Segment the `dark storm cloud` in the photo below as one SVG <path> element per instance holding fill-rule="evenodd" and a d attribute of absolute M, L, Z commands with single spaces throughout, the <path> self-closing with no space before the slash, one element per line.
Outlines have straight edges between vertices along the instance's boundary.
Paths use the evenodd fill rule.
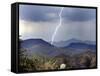
<path fill-rule="evenodd" d="M 29 5 L 20 5 L 20 9 L 19 16 L 20 14 L 20 19 L 24 20 L 33 21 L 47 21 L 52 20 L 57 18 L 59 16 L 53 17 L 54 16 L 50 17 L 49 14 L 56 14 L 57 16 L 59 9 L 55 8 L 57 9 L 50 7 L 46 6 L 48 7 L 43 6 Z"/>
<path fill-rule="evenodd" d="M 51 7 L 49 6 L 43 6 L 29 5 L 20 5 L 20 12 L 19 10 L 20 19 L 24 20 L 33 21 L 37 21 L 35 22 L 42 21 L 48 21 L 55 20 L 59 19 L 59 14 L 61 7 L 54 8 L 56 7 L 53 8 L 51 5 Z M 67 7 L 65 8 L 64 8 L 62 13 L 62 17 L 64 20 L 65 21 L 69 21 L 67 20 L 74 21 L 80 21 L 78 22 L 83 21 L 87 21 L 93 19 L 95 19 L 96 14 L 95 10 L 96 11 L 95 9 L 81 8 L 73 8 Z M 55 15 L 52 15 L 53 14 Z"/>
<path fill-rule="evenodd" d="M 63 14 L 64 15 L 62 15 L 65 20 L 68 19 L 66 20 L 77 21 L 87 21 L 93 19 L 95 19 L 96 15 L 96 10 L 95 9 L 81 8 L 65 8 Z"/>
<path fill-rule="evenodd" d="M 42 6 L 28 5 L 20 5 L 19 13 L 20 21 L 19 20 L 20 27 L 19 32 L 22 32 L 22 39 L 37 38 L 41 38 L 45 40 L 46 41 L 51 41 L 55 30 L 56 30 L 56 28 L 60 22 L 59 21 L 60 19 L 59 14 L 61 10 L 61 7 Z M 75 39 L 84 40 L 95 41 L 96 27 L 96 19 L 95 17 L 96 11 L 95 9 L 81 8 L 75 8 L 67 7 L 63 9 L 62 14 L 62 21 L 61 26 L 58 30 L 56 34 L 54 42 L 55 41 L 64 41 L 75 38 Z M 27 32 L 28 28 L 27 30 L 27 25 L 32 29 L 28 31 Z M 20 30 L 23 29 L 25 30 Z"/>

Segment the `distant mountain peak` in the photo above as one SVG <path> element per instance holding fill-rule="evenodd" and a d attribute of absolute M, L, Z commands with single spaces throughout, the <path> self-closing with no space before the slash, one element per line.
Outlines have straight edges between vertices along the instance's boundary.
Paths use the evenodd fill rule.
<path fill-rule="evenodd" d="M 35 39 L 27 39 L 23 41 L 33 40 L 31 41 L 35 40 L 40 41 L 44 41 L 44 40 L 39 38 L 37 39 L 33 38 Z"/>
<path fill-rule="evenodd" d="M 71 43 L 67 46 L 65 47 L 69 48 L 73 48 L 84 49 L 90 49 L 88 48 L 92 49 L 95 49 L 97 47 L 94 45 L 85 43 L 79 42 L 75 43 Z"/>
<path fill-rule="evenodd" d="M 87 41 L 80 40 L 73 38 L 71 39 L 70 39 L 66 41 L 55 42 L 54 45 L 58 47 L 65 47 L 71 44 L 72 43 L 82 43 L 86 44 L 95 45 L 97 43 L 95 41 L 91 41 L 85 40 Z"/>
<path fill-rule="evenodd" d="M 54 46 L 52 45 L 51 44 L 47 42 L 42 39 L 26 39 L 28 40 L 23 40 L 21 44 L 22 47 L 27 47 L 25 48 L 31 47 L 35 45 L 40 45 L 41 44 L 47 46 Z"/>

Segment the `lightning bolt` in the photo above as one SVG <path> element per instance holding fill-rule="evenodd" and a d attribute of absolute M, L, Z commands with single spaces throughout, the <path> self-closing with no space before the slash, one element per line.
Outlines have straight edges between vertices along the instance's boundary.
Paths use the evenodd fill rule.
<path fill-rule="evenodd" d="M 60 11 L 59 15 L 60 21 L 59 19 L 59 24 L 60 25 L 56 26 L 56 28 L 52 36 L 51 44 L 53 44 L 55 36 L 56 36 L 57 32 L 60 27 L 62 23 L 62 17 L 61 17 L 63 9 L 65 8 L 63 6 Z"/>

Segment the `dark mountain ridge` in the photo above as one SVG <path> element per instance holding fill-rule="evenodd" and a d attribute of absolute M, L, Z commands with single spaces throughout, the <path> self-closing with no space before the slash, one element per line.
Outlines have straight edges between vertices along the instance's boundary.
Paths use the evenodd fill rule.
<path fill-rule="evenodd" d="M 89 44 L 83 43 L 72 43 L 68 45 L 67 48 L 71 48 L 78 49 L 91 49 L 95 50 L 96 49 L 96 45 Z"/>
<path fill-rule="evenodd" d="M 90 45 L 96 45 L 96 42 L 94 41 L 90 41 L 86 40 L 86 41 L 75 39 L 69 39 L 71 40 L 57 42 L 54 42 L 54 45 L 58 47 L 64 47 L 68 46 L 72 43 L 82 43 Z"/>
<path fill-rule="evenodd" d="M 23 40 L 21 43 L 21 47 L 23 47 L 27 48 L 31 47 L 35 45 L 41 45 L 42 44 L 48 46 L 52 46 L 52 47 L 54 46 L 50 44 L 42 39 L 26 39 L 28 40 Z"/>
<path fill-rule="evenodd" d="M 37 54 L 45 56 L 53 57 L 61 54 L 69 55 L 78 54 L 84 52 L 88 49 L 91 49 L 91 51 L 95 51 L 96 49 L 96 45 L 94 45 L 90 44 L 92 45 L 88 44 L 79 42 L 77 43 L 71 43 L 67 46 L 63 47 L 57 47 L 53 45 L 51 45 L 51 44 L 47 42 L 42 39 L 30 39 L 26 40 L 22 40 L 21 43 L 21 48 L 27 49 L 27 51 L 28 49 L 27 54 L 31 56 L 33 54 Z"/>

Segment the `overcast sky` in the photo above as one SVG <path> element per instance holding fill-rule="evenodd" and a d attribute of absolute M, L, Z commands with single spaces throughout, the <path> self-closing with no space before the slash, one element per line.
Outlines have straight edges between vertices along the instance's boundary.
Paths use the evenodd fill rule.
<path fill-rule="evenodd" d="M 52 37 L 52 35 L 53 35 L 56 28 L 59 23 L 59 14 L 62 7 L 43 6 L 29 5 L 20 5 L 19 10 L 19 21 L 20 19 L 19 24 L 19 34 L 20 34 L 22 39 L 39 38 L 41 38 L 46 41 L 51 41 Z M 96 10 L 94 9 L 83 8 L 79 8 L 65 7 L 62 12 L 62 24 L 60 28 L 58 30 L 54 39 L 54 41 L 65 41 L 73 38 L 81 40 L 84 40 L 95 41 L 96 33 L 95 35 L 96 31 Z"/>

